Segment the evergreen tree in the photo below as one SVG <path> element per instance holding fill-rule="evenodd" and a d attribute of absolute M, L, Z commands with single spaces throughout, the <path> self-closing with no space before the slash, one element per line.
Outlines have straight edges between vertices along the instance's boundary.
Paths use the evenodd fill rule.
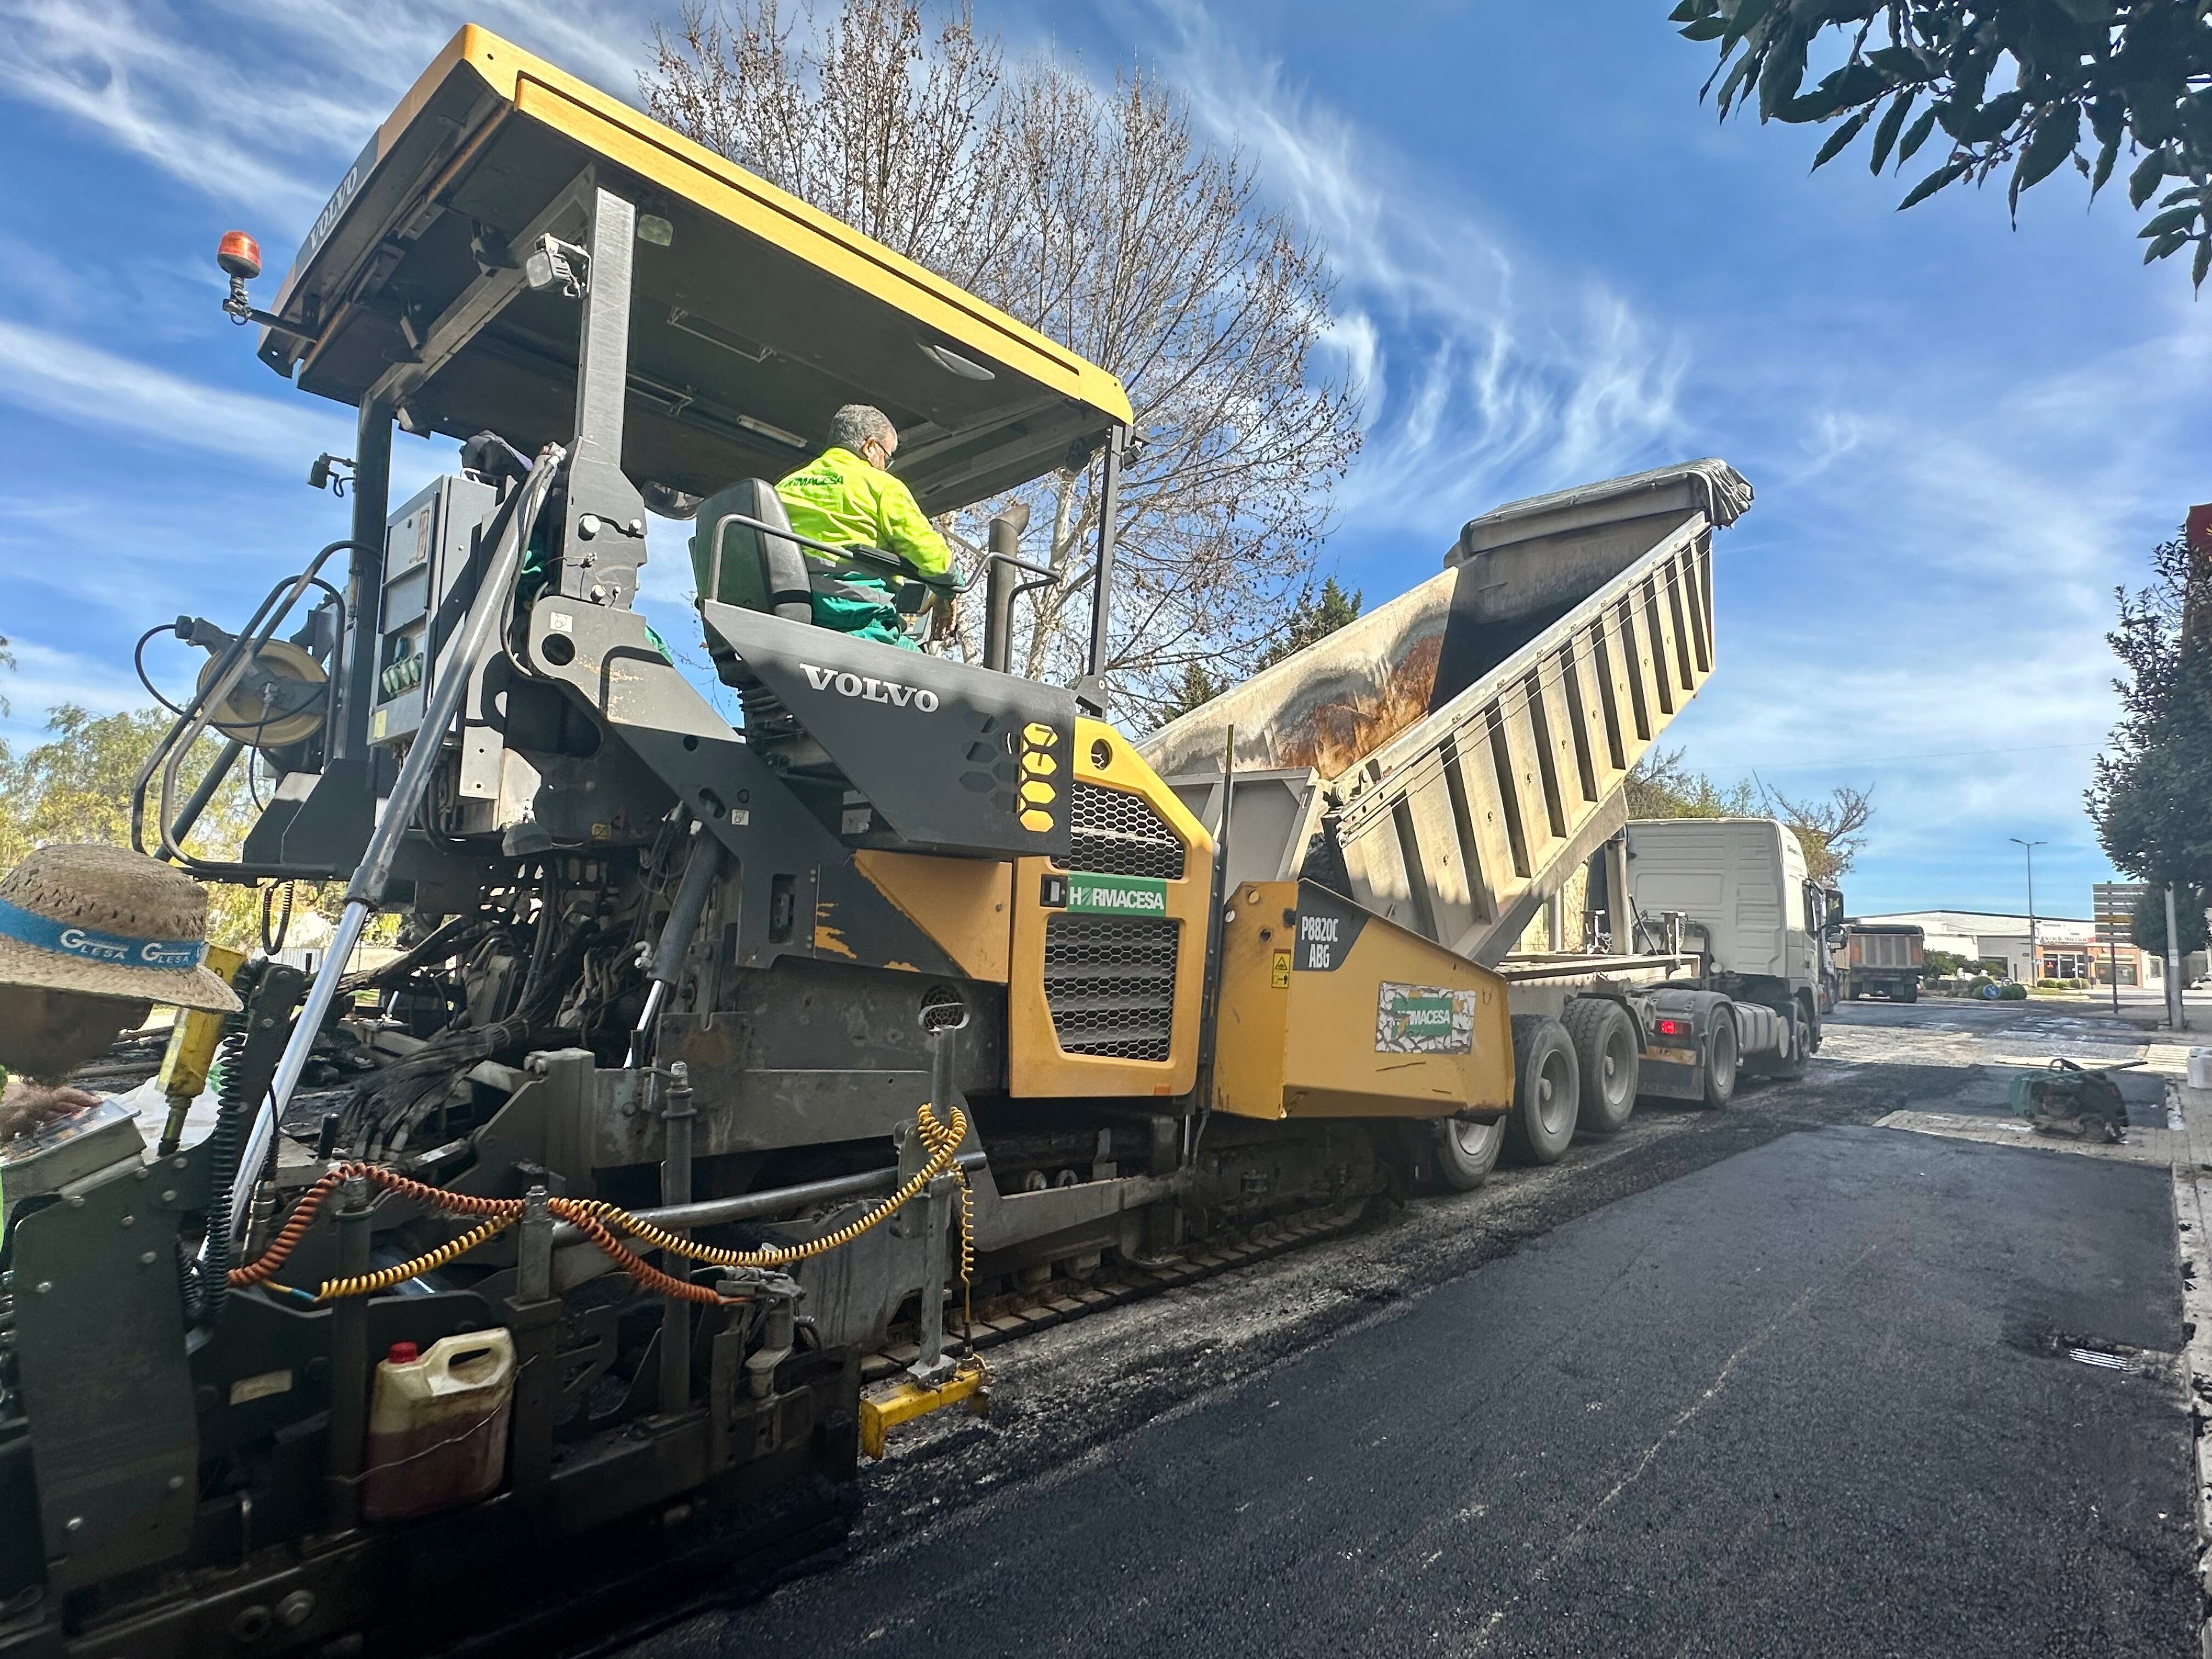
<path fill-rule="evenodd" d="M 1261 652 L 1255 662 L 1255 669 L 1264 669 L 1328 635 L 1358 617 L 1364 599 L 1364 589 L 1346 595 L 1333 575 L 1329 575 L 1317 594 L 1309 584 L 1302 589 L 1284 624 L 1281 634 Z"/>

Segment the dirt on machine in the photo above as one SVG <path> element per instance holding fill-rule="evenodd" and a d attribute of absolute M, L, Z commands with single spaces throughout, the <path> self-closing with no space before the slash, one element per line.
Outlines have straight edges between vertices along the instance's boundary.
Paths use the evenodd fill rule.
<path fill-rule="evenodd" d="M 267 957 L 222 960 L 245 1012 L 180 1021 L 161 1083 L 178 1109 L 157 1146 L 114 1115 L 9 1149 L 0 1310 L 0 1654 L 523 1652 L 710 1586 L 768 1579 L 837 1542 L 853 1518 L 858 1466 L 914 1418 L 988 1397 L 981 1349 L 1048 1303 L 1068 1311 L 1293 1238 L 1385 1193 L 1479 1185 L 1507 1145 L 1545 1162 L 1660 1094 L 1724 1107 L 1745 1070 L 1792 1076 L 1818 1042 L 1817 969 L 1829 906 L 1781 825 L 1631 825 L 1624 781 L 1716 665 L 1713 540 L 1752 500 L 1733 468 L 1705 459 L 1503 506 L 1474 519 L 1421 586 L 1156 732 L 1116 726 L 1106 663 L 1128 398 L 1105 370 L 498 37 L 465 27 L 431 64 L 340 182 L 264 310 L 252 240 L 226 237 L 227 310 L 295 390 L 356 410 L 349 519 L 243 618 L 179 623 L 207 661 L 136 787 L 137 842 L 213 883 L 343 882 L 337 934 L 313 978 Z M 1056 471 L 1091 469 L 1103 508 L 1097 543 L 1062 573 L 1024 560 L 1018 519 L 999 520 L 976 568 L 946 579 L 793 534 L 773 489 L 854 399 L 879 405 L 902 433 L 896 469 L 931 514 L 975 506 Z M 1015 585 L 1081 580 L 1094 605 L 1086 670 L 1065 686 L 1006 672 Z M 921 651 L 813 626 L 809 551 L 878 567 Z M 718 703 L 635 609 L 651 525 L 655 556 L 690 553 Z M 240 767 L 266 785 L 241 854 L 205 856 L 198 820 Z M 439 441 L 453 468 L 403 502 L 390 489 L 394 429 Z M 932 621 L 975 583 L 988 595 L 981 661 L 945 651 Z M 395 957 L 356 962 L 371 926 L 396 929 Z M 212 1070 L 213 1132 L 182 1133 Z"/>

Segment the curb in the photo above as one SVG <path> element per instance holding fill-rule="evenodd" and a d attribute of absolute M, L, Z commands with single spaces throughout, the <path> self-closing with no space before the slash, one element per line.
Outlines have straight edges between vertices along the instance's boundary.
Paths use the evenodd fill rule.
<path fill-rule="evenodd" d="M 2197 1577 L 2200 1599 L 2200 1653 L 2212 1659 L 2212 1091 L 2195 1090 L 2176 1079 L 2168 1082 L 2169 1121 L 2183 1131 L 2176 1144 L 2172 1175 L 2183 1303 L 2185 1402 L 2190 1416 L 2196 1464 Z"/>

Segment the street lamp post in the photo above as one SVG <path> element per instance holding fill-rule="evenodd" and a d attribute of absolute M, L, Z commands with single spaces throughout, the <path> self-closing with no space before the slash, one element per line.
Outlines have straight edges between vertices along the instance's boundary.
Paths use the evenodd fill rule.
<path fill-rule="evenodd" d="M 2164 891 L 2166 957 L 2166 981 L 2168 1021 L 2171 1028 L 2179 1030 L 2186 1027 L 2183 979 L 2183 957 L 2179 943 L 2175 887 L 2169 882 Z"/>
<path fill-rule="evenodd" d="M 2026 852 L 2027 884 L 2031 981 L 2039 980 L 2043 976 L 2039 945 L 2039 931 L 2035 910 L 2033 881 L 2033 851 L 2035 847 L 2049 844 L 2045 841 L 2029 841 L 2018 837 L 2008 837 L 2013 842 L 2022 846 Z"/>

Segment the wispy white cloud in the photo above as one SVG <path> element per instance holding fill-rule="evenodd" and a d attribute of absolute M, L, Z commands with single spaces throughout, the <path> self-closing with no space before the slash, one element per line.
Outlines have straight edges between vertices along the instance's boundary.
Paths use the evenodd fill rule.
<path fill-rule="evenodd" d="M 483 0 L 464 9 L 441 0 L 288 0 L 283 6 L 225 0 L 188 15 L 158 0 L 0 0 L 0 21 L 11 39 L 0 60 L 0 93 L 49 110 L 196 191 L 304 226 L 346 164 L 461 21 L 480 21 L 619 96 L 634 97 L 638 54 L 651 27 L 645 7 Z"/>
<path fill-rule="evenodd" d="M 41 740 L 48 708 L 71 702 L 102 714 L 146 706 L 147 698 L 127 669 L 101 658 L 56 648 L 15 636 L 8 647 L 16 663 L 12 672 L 0 668 L 0 696 L 9 703 L 12 713 L 0 721 L 0 741 L 17 748 Z"/>
<path fill-rule="evenodd" d="M 263 76 L 250 73 L 235 30 L 192 29 L 167 9 L 125 4 L 118 0 L 11 0 L 1 12 L 11 35 L 9 52 L 0 55 L 0 90 L 95 131 L 110 144 L 206 193 L 296 212 L 328 191 L 302 163 L 345 134 L 372 131 L 381 112 L 351 73 L 337 76 L 304 63 L 294 75 Z M 252 27 L 283 28 L 282 15 L 263 7 Z"/>
<path fill-rule="evenodd" d="M 1163 70 L 1214 138 L 1237 147 L 1258 166 L 1262 189 L 1325 244 L 1340 279 L 1328 340 L 1365 396 L 1366 447 L 1339 498 L 1346 516 L 1365 528 L 1449 536 L 1458 520 L 1502 499 L 1631 470 L 1684 441 L 1677 398 L 1686 361 L 1683 343 L 1593 274 L 1555 271 L 1492 225 L 1454 183 L 1287 80 L 1278 64 L 1255 58 L 1206 9 L 1131 0 L 1145 26 L 1128 32 L 1155 43 Z M 1447 500 L 1432 487 L 1441 468 L 1454 482 Z"/>
<path fill-rule="evenodd" d="M 1860 388 L 1856 403 L 1823 401 L 1793 422 L 1786 404 L 1759 404 L 1750 413 L 1772 425 L 1769 449 L 1782 460 L 1761 504 L 1720 546 L 1723 672 L 1674 729 L 1693 763 L 1729 776 L 1759 770 L 1785 793 L 1818 794 L 1837 781 L 1875 785 L 1879 811 L 1867 860 L 1872 869 L 1972 871 L 1972 848 L 1998 858 L 2009 834 L 2050 835 L 2077 885 L 2102 870 L 2081 806 L 2094 759 L 2118 712 L 2110 649 L 2113 588 L 2145 580 L 2148 552 L 2205 488 L 2191 437 L 2212 417 L 2212 332 L 2193 313 L 2154 312 L 2138 340 L 2037 373 L 1973 378 L 1933 392 L 1927 380 Z M 1763 514 L 1779 512 L 1790 529 L 1778 541 Z M 1895 892 L 1898 900 L 1946 897 L 1934 890 Z"/>
<path fill-rule="evenodd" d="M 125 431 L 166 447 L 206 452 L 256 462 L 282 461 L 286 467 L 322 448 L 338 448 L 351 434 L 350 425 L 301 398 L 286 403 L 219 389 L 53 332 L 0 319 L 0 400 L 74 424 Z"/>

